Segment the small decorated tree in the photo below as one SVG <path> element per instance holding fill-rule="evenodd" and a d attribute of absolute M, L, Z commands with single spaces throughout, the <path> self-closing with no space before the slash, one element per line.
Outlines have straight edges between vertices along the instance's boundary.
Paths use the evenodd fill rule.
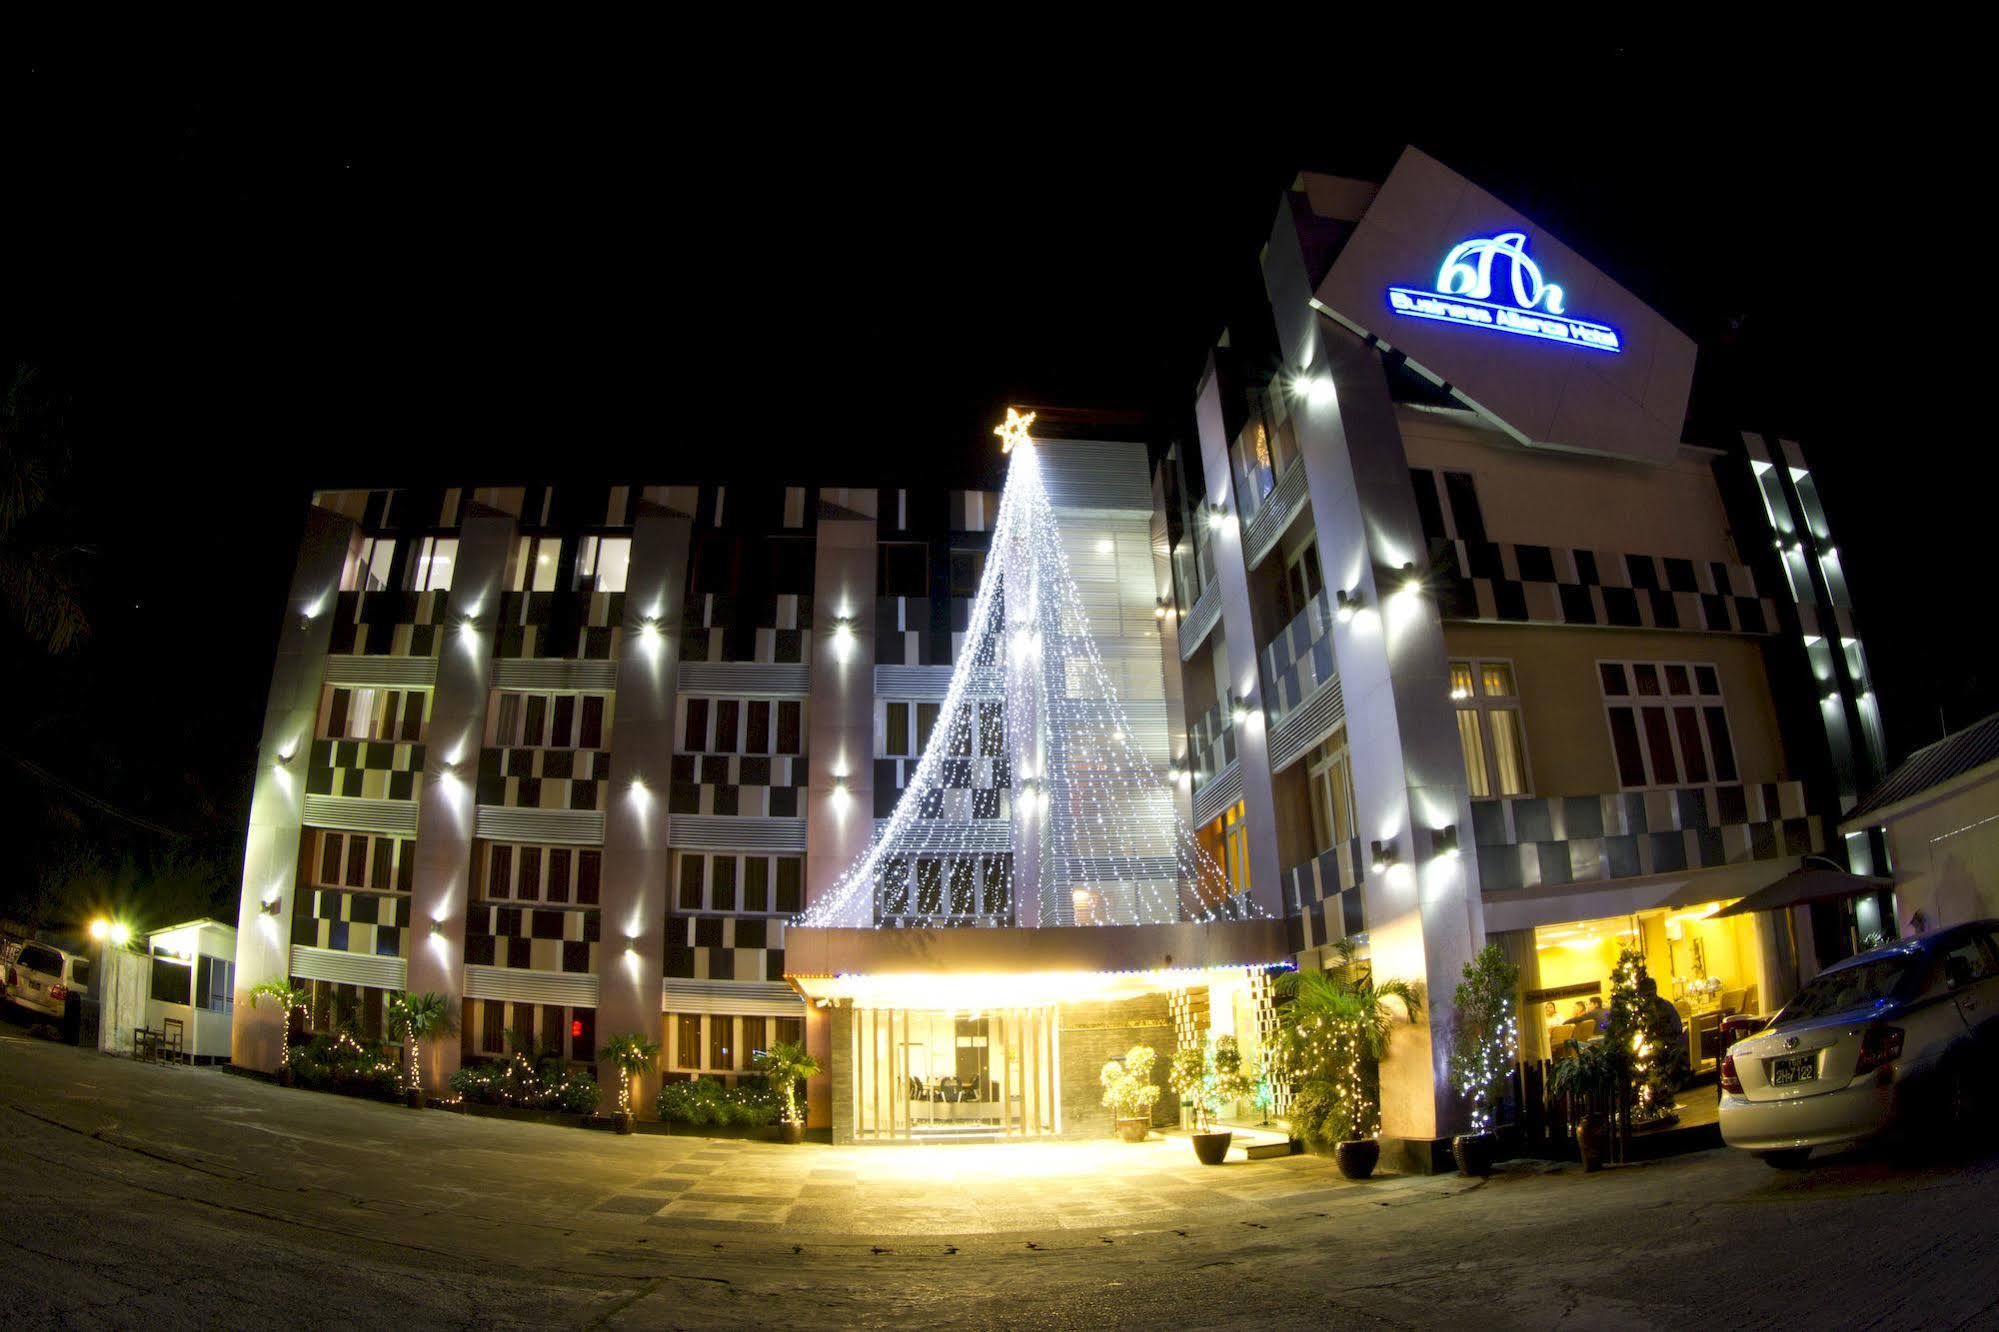
<path fill-rule="evenodd" d="M 599 1059 L 616 1070 L 618 1078 L 617 1114 L 622 1131 L 629 1131 L 632 1112 L 631 1086 L 634 1079 L 655 1066 L 660 1046 L 637 1033 L 622 1033 L 611 1037 L 599 1052 Z"/>
<path fill-rule="evenodd" d="M 1120 1132 L 1129 1141 L 1141 1141 L 1149 1128 L 1151 1115 L 1160 1094 L 1160 1088 L 1151 1082 L 1151 1073 L 1156 1057 L 1152 1047 L 1141 1044 L 1131 1048 L 1123 1058 L 1106 1061 L 1100 1073 L 1100 1085 L 1105 1089 L 1101 1104 L 1111 1110 Z"/>
<path fill-rule="evenodd" d="M 446 1000 L 433 991 L 420 994 L 396 993 L 388 997 L 386 1011 L 390 1032 L 400 1036 L 404 1045 L 401 1076 L 403 1090 L 411 1106 L 421 1107 L 423 1099 L 419 1054 L 420 1040 L 434 1036 L 451 1034 L 457 1031 Z"/>
<path fill-rule="evenodd" d="M 768 1085 L 781 1096 L 782 1120 L 786 1141 L 795 1142 L 801 1139 L 804 1121 L 796 1092 L 799 1083 L 822 1072 L 820 1062 L 799 1042 L 778 1042 L 755 1056 L 754 1066 L 765 1078 Z"/>
<path fill-rule="evenodd" d="M 1199 1046 L 1183 1047 L 1176 1052 L 1169 1073 L 1169 1085 L 1193 1108 L 1196 1132 L 1209 1132 L 1213 1118 L 1226 1106 L 1253 1094 L 1256 1084 L 1255 1072 L 1247 1067 L 1236 1037 L 1226 1035 Z"/>
<path fill-rule="evenodd" d="M 1673 1037 L 1660 1007 L 1671 1007 L 1647 996 L 1640 987 L 1647 974 L 1641 952 L 1623 948 L 1613 973 L 1608 1040 L 1627 1054 L 1632 1120 L 1639 1123 L 1675 1118 L 1674 1095 L 1684 1070 L 1685 1051 Z"/>
<path fill-rule="evenodd" d="M 1294 1092 L 1290 1113 L 1293 1129 L 1300 1138 L 1318 1148 L 1375 1137 L 1379 1130 L 1378 1063 L 1386 1054 L 1391 1028 L 1397 1020 L 1415 1021 L 1423 1009 L 1420 987 L 1398 979 L 1376 984 L 1350 938 L 1339 944 L 1342 965 L 1335 971 L 1297 973 L 1287 984 L 1288 1000 L 1276 1045 L 1279 1063 Z"/>
<path fill-rule="evenodd" d="M 248 992 L 253 1007 L 259 1007 L 265 999 L 274 1001 L 281 1012 L 280 1051 L 278 1078 L 281 1083 L 288 1084 L 292 1081 L 291 1056 L 289 1035 L 292 1013 L 307 1011 L 310 1001 L 310 992 L 303 987 L 293 985 L 287 978 L 273 977 L 253 985 Z"/>
<path fill-rule="evenodd" d="M 1459 1093 L 1469 1102 L 1473 1133 L 1488 1133 L 1494 1125 L 1501 1097 L 1517 1060 L 1518 1032 L 1514 991 L 1519 969 L 1507 960 L 1498 945 L 1488 944 L 1464 967 L 1463 978 L 1455 990 L 1450 1074 Z"/>

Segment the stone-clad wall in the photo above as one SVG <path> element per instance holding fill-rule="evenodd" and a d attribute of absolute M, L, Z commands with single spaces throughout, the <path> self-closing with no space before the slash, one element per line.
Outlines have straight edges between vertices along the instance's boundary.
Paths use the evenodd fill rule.
<path fill-rule="evenodd" d="M 1062 1124 L 1064 1137 L 1108 1136 L 1113 1132 L 1112 1113 L 1101 1105 L 1100 1071 L 1107 1060 L 1121 1057 L 1135 1044 L 1149 1045 L 1156 1053 L 1151 1080 L 1162 1089 L 1152 1117 L 1157 1126 L 1178 1123 L 1177 1101 L 1167 1086 L 1167 1075 L 1174 1048 L 1174 1032 L 1165 995 L 1155 995 L 1126 1001 L 1065 1004 L 1061 1010 L 1060 1053 Z"/>

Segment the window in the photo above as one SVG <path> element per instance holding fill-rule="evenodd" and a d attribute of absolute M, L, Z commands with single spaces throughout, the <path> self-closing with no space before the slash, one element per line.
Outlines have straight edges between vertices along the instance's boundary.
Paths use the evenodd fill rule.
<path fill-rule="evenodd" d="M 320 738 L 415 742 L 423 739 L 429 694 L 425 691 L 328 686 L 323 692 L 318 734 Z"/>
<path fill-rule="evenodd" d="M 987 555 L 987 551 L 975 549 L 953 549 L 950 553 L 949 589 L 950 595 L 960 597 L 975 597 L 984 572 Z"/>
<path fill-rule="evenodd" d="M 308 854 L 307 864 L 312 886 L 327 888 L 354 888 L 388 891 L 408 888 L 402 877 L 409 858 L 396 837 L 315 830 L 310 835 L 318 840 L 317 852 Z"/>
<path fill-rule="evenodd" d="M 1222 819 L 1223 827 L 1224 869 L 1231 887 L 1231 894 L 1239 896 L 1250 889 L 1250 873 L 1244 802 L 1238 801 L 1227 810 Z"/>
<path fill-rule="evenodd" d="M 886 597 L 905 597 L 920 598 L 929 596 L 927 557 L 927 546 L 923 543 L 901 542 L 881 542 L 878 549 L 878 595 Z"/>
<path fill-rule="evenodd" d="M 517 538 L 509 564 L 508 587 L 511 591 L 551 592 L 556 589 L 561 547 L 560 537 L 523 535 Z"/>
<path fill-rule="evenodd" d="M 1306 607 L 1324 591 L 1315 537 L 1310 539 L 1293 555 L 1287 561 L 1285 586 L 1287 597 L 1287 616 L 1293 618 L 1303 613 Z"/>
<path fill-rule="evenodd" d="M 752 1066 L 756 1055 L 768 1049 L 767 1018 L 757 1016 L 746 1016 L 741 1019 L 741 1036 L 739 1044 L 745 1066 Z"/>
<path fill-rule="evenodd" d="M 1315 849 L 1321 853 L 1353 840 L 1357 824 L 1349 754 L 1345 746 L 1345 735 L 1342 729 L 1315 748 L 1308 757 L 1308 783 L 1311 799 Z"/>
<path fill-rule="evenodd" d="M 196 959 L 193 967 L 195 982 L 195 1006 L 207 1011 L 222 1013 L 233 1013 L 233 961 L 200 954 Z"/>
<path fill-rule="evenodd" d="M 673 853 L 672 879 L 676 906 L 680 912 L 723 912 L 748 915 L 793 914 L 801 909 L 802 860 L 798 857 L 728 852 L 713 853 L 678 851 Z M 771 888 L 774 879 L 779 887 L 774 900 Z"/>
<path fill-rule="evenodd" d="M 1716 667 L 1706 663 L 1599 661 L 1599 677 L 1620 785 L 1624 789 L 1736 782 L 1739 776 Z"/>
<path fill-rule="evenodd" d="M 585 536 L 580 543 L 574 586 L 578 590 L 610 593 L 626 591 L 632 539 L 626 537 L 607 537 Z"/>
<path fill-rule="evenodd" d="M 1475 799 L 1524 795 L 1531 789 L 1527 753 L 1513 669 L 1511 662 L 1455 660 L 1450 663 L 1451 697 L 1454 704 L 1469 793 Z"/>
<path fill-rule="evenodd" d="M 735 1068 L 733 1057 L 733 1021 L 730 1017 L 711 1015 L 708 1019 L 708 1057 L 706 1067 L 713 1069 L 727 1070 Z"/>
<path fill-rule="evenodd" d="M 602 852 L 588 848 L 492 843 L 484 845 L 484 870 L 477 880 L 484 886 L 484 897 L 491 900 L 536 903 L 594 905 L 598 902 Z"/>
<path fill-rule="evenodd" d="M 803 751 L 803 702 L 794 700 L 752 700 L 683 696 L 680 702 L 679 752 L 688 753 L 799 755 Z"/>
<path fill-rule="evenodd" d="M 458 539 L 453 537 L 425 537 L 418 540 L 410 571 L 410 590 L 419 592 L 449 590 L 458 547 Z"/>
<path fill-rule="evenodd" d="M 609 698 L 602 695 L 520 693 L 508 691 L 496 693 L 489 714 L 490 732 L 486 744 L 493 748 L 607 749 L 612 711 Z"/>
<path fill-rule="evenodd" d="M 381 591 L 389 586 L 395 550 L 395 539 L 384 537 L 364 537 L 343 570 L 340 586 L 342 591 Z"/>
<path fill-rule="evenodd" d="M 180 958 L 162 949 L 155 949 L 152 958 L 151 998 L 162 1003 L 188 1006 L 192 1000 L 193 968 L 188 960 Z"/>
<path fill-rule="evenodd" d="M 674 1019 L 676 1031 L 676 1053 L 675 1066 L 682 1069 L 699 1069 L 702 1055 L 702 1019 L 700 1014 L 677 1014 Z"/>

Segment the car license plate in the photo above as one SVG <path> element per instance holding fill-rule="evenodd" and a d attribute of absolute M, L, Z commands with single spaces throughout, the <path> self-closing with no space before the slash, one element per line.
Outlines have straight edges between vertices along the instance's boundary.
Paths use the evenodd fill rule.
<path fill-rule="evenodd" d="M 1782 1086 L 1816 1080 L 1816 1053 L 1812 1053 L 1774 1059 L 1771 1080 L 1773 1086 Z"/>

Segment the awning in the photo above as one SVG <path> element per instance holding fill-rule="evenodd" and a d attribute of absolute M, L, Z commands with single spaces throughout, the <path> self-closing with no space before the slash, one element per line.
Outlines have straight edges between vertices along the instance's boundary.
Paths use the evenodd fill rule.
<path fill-rule="evenodd" d="M 1893 887 L 1894 879 L 1859 875 L 1828 867 L 1804 865 L 1714 914 L 1716 919 L 1750 912 L 1781 909 L 1816 901 L 1847 897 Z"/>

